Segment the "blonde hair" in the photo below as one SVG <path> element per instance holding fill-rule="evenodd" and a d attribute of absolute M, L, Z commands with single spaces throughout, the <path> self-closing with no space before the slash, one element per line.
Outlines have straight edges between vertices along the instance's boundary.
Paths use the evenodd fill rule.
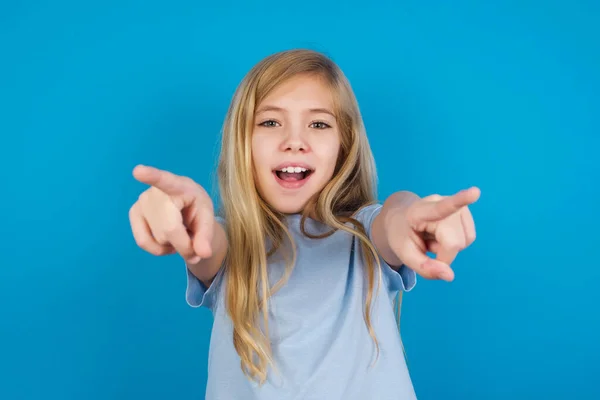
<path fill-rule="evenodd" d="M 267 95 L 283 82 L 299 74 L 311 74 L 321 78 L 333 90 L 334 110 L 341 137 L 341 146 L 334 176 L 326 186 L 310 200 L 302 213 L 301 225 L 304 235 L 315 237 L 306 232 L 304 225 L 306 218 L 310 216 L 332 228 L 324 237 L 340 229 L 358 237 L 366 262 L 366 274 L 368 285 L 364 310 L 365 323 L 378 351 L 379 347 L 371 322 L 371 306 L 373 302 L 378 259 L 376 249 L 369 239 L 364 227 L 353 217 L 361 207 L 375 202 L 377 190 L 375 165 L 357 102 L 347 79 L 337 65 L 326 56 L 316 51 L 300 49 L 280 52 L 267 57 L 254 66 L 244 78 L 235 92 L 224 123 L 221 150 L 217 168 L 222 213 L 224 217 L 229 241 L 229 248 L 224 265 L 226 269 L 224 285 L 226 310 L 233 324 L 233 340 L 235 348 L 241 359 L 241 367 L 246 375 L 262 383 L 266 380 L 268 367 L 273 365 L 268 323 L 268 299 L 287 280 L 295 262 L 296 250 L 290 233 L 284 223 L 284 217 L 263 200 L 256 189 L 251 150 L 251 137 L 253 129 L 255 109 Z M 285 237 L 291 244 L 291 254 L 286 254 L 286 275 L 271 288 L 267 268 L 269 256 L 283 245 Z M 273 244 L 267 251 L 267 239 Z M 349 221 L 355 228 L 348 226 Z"/>

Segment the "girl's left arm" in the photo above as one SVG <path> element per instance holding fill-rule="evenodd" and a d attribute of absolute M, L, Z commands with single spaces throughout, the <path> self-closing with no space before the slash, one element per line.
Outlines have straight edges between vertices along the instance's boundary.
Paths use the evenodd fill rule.
<path fill-rule="evenodd" d="M 372 240 L 382 258 L 397 270 L 404 264 L 425 278 L 432 279 L 454 280 L 454 273 L 450 267 L 458 253 L 473 243 L 475 239 L 475 225 L 468 206 L 478 200 L 480 193 L 478 188 L 474 187 L 449 196 L 432 195 L 422 198 L 411 192 L 405 191 L 396 192 L 386 199 L 380 212 L 374 219 L 372 229 Z M 428 257 L 427 252 L 437 254 L 435 259 Z"/>

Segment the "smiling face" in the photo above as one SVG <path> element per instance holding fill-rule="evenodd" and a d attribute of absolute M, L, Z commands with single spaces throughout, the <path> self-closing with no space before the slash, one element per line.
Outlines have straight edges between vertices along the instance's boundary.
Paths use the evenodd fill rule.
<path fill-rule="evenodd" d="M 299 213 L 313 195 L 321 191 L 333 176 L 340 147 L 340 134 L 334 113 L 332 93 L 325 81 L 316 75 L 300 75 L 286 81 L 272 91 L 256 108 L 252 138 L 252 158 L 257 188 L 262 198 L 276 210 L 285 214 Z"/>

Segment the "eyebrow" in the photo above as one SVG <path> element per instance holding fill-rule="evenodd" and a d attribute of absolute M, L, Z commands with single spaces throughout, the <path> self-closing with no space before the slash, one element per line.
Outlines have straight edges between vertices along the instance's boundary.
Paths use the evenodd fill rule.
<path fill-rule="evenodd" d="M 259 107 L 256 112 L 256 114 L 258 114 L 269 111 L 284 112 L 286 112 L 286 110 L 280 107 L 267 105 L 265 106 Z M 333 117 L 335 117 L 334 113 L 330 110 L 326 108 L 312 108 L 308 110 L 311 113 L 323 113 L 331 115 Z"/>

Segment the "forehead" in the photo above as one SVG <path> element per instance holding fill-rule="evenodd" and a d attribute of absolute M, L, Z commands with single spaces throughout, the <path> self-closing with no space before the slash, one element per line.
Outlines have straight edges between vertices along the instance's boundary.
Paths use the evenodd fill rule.
<path fill-rule="evenodd" d="M 331 88 L 324 78 L 314 75 L 300 75 L 291 78 L 283 82 L 272 90 L 257 107 L 257 112 L 270 107 L 274 107 L 290 109 L 299 108 L 305 109 L 316 108 L 323 108 L 332 110 L 333 106 L 333 96 Z"/>

